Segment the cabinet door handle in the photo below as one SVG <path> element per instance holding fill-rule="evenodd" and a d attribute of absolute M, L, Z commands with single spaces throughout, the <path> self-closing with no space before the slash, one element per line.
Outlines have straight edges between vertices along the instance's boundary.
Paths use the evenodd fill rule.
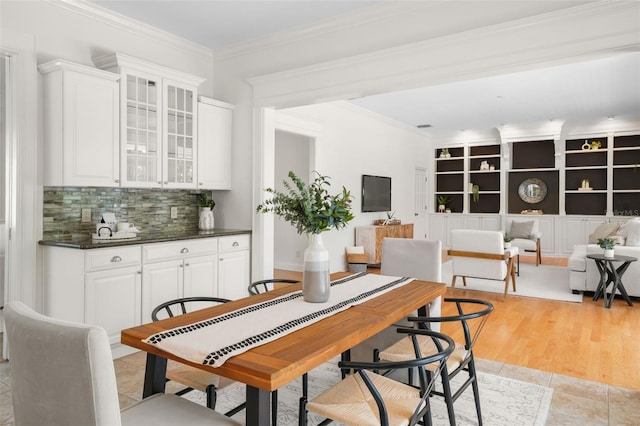
<path fill-rule="evenodd" d="M 169 182 L 168 181 L 164 181 L 164 184 L 168 184 Z"/>
<path fill-rule="evenodd" d="M 185 267 L 189 267 L 191 265 L 187 263 L 186 262 Z"/>
<path fill-rule="evenodd" d="M 202 186 L 203 184 L 203 182 L 199 182 L 199 186 Z"/>
<path fill-rule="evenodd" d="M 115 183 L 120 183 L 120 180 L 119 179 L 115 179 Z"/>
<path fill-rule="evenodd" d="M 240 244 L 236 241 L 234 241 L 232 245 L 234 247 L 238 247 L 239 245 Z"/>
<path fill-rule="evenodd" d="M 162 185 L 162 181 L 160 181 L 156 182 L 160 185 Z"/>
<path fill-rule="evenodd" d="M 137 271 L 137 274 L 141 275 L 142 273 L 142 271 Z"/>
<path fill-rule="evenodd" d="M 189 253 L 189 249 L 188 248 L 184 248 L 179 252 L 183 254 Z"/>
<path fill-rule="evenodd" d="M 117 256 L 112 257 L 111 261 L 112 263 L 121 262 L 122 260 L 122 258 L 121 257 L 116 255 Z"/>
<path fill-rule="evenodd" d="M 219 260 L 220 262 L 224 261 L 224 258 L 220 258 Z"/>

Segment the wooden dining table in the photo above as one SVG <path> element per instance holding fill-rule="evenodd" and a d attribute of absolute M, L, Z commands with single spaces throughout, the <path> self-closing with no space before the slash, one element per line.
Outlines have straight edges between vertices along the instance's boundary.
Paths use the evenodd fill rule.
<path fill-rule="evenodd" d="M 270 421 L 270 392 L 277 389 L 337 356 L 418 310 L 418 315 L 426 315 L 428 303 L 445 294 L 446 286 L 440 283 L 415 280 L 407 284 L 335 314 L 294 332 L 230 358 L 222 366 L 215 368 L 208 365 L 194 363 L 165 351 L 143 340 L 157 333 L 218 316 L 261 301 L 271 299 L 301 289 L 301 285 L 289 285 L 268 292 L 170 318 L 122 330 L 121 343 L 147 352 L 143 398 L 164 392 L 167 358 L 246 384 L 246 425 L 268 425 Z M 338 279 L 351 274 L 347 273 L 334 273 L 330 279 Z"/>

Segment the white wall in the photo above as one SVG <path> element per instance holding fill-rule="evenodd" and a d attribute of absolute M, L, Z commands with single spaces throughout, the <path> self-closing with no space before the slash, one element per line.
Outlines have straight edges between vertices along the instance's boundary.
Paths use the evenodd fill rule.
<path fill-rule="evenodd" d="M 337 231 L 333 230 L 323 234 L 323 240 L 330 254 L 331 271 L 346 271 L 345 247 L 354 245 L 355 234 L 354 227 L 364 225 L 371 225 L 373 220 L 386 217 L 385 212 L 369 213 L 361 213 L 361 174 L 368 174 L 392 177 L 392 206 L 396 213 L 396 217 L 404 223 L 412 223 L 414 215 L 414 170 L 417 165 L 431 170 L 430 156 L 431 144 L 426 137 L 415 129 L 383 118 L 345 102 L 335 102 L 287 109 L 278 112 L 278 114 L 288 114 L 320 125 L 319 133 L 315 141 L 315 167 L 318 172 L 331 178 L 331 192 L 339 192 L 344 185 L 353 194 L 354 200 L 352 205 L 355 218 L 345 229 Z M 278 246 L 281 242 L 281 236 L 276 233 L 274 245 Z"/>
<path fill-rule="evenodd" d="M 292 182 L 288 177 L 289 171 L 293 171 L 297 176 L 306 181 L 310 173 L 310 149 L 313 142 L 309 137 L 302 135 L 277 130 L 275 136 L 275 150 L 274 187 L 280 191 L 286 191 L 282 181 Z M 274 246 L 274 267 L 280 269 L 302 271 L 304 251 L 308 245 L 307 236 L 299 235 L 293 226 L 281 219 L 274 219 L 274 234 L 276 238 Z"/>
<path fill-rule="evenodd" d="M 60 4 L 41 0 L 31 1 L 2 1 L 2 26 L 34 37 L 38 64 L 60 58 L 89 66 L 94 66 L 91 58 L 110 53 L 119 52 L 138 58 L 202 77 L 208 79 L 201 85 L 202 95 L 211 96 L 213 89 L 213 55 L 210 50 L 168 35 L 164 33 L 135 28 L 130 25 L 133 21 L 120 16 L 114 21 L 110 12 L 92 5 L 88 8 L 84 7 L 83 2 Z"/>

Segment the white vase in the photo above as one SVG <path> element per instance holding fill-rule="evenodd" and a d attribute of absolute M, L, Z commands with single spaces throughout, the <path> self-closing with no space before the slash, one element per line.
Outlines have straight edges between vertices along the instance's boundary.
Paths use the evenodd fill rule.
<path fill-rule="evenodd" d="M 200 207 L 199 220 L 199 230 L 212 230 L 214 227 L 214 220 L 213 211 L 208 207 Z"/>
<path fill-rule="evenodd" d="M 614 256 L 614 249 L 604 249 L 604 256 L 608 258 L 613 258 Z"/>
<path fill-rule="evenodd" d="M 504 248 L 506 249 L 510 249 L 512 247 L 512 243 L 510 242 L 504 242 Z"/>
<path fill-rule="evenodd" d="M 303 285 L 303 297 L 306 302 L 318 303 L 322 303 L 328 300 L 330 292 L 329 264 L 329 254 L 327 250 L 324 246 L 321 234 L 309 234 L 309 245 L 304 254 Z"/>

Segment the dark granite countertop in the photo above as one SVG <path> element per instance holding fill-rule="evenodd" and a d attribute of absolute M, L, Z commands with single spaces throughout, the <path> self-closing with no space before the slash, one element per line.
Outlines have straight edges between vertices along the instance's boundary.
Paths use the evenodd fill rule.
<path fill-rule="evenodd" d="M 92 240 L 91 236 L 87 235 L 71 235 L 53 239 L 47 239 L 39 241 L 39 245 L 53 246 L 80 249 L 90 249 L 131 245 L 184 240 L 226 236 L 244 234 L 251 234 L 251 230 L 215 228 L 213 230 L 205 231 L 194 230 L 190 231 L 159 233 L 139 233 L 137 238 L 116 240 Z"/>

